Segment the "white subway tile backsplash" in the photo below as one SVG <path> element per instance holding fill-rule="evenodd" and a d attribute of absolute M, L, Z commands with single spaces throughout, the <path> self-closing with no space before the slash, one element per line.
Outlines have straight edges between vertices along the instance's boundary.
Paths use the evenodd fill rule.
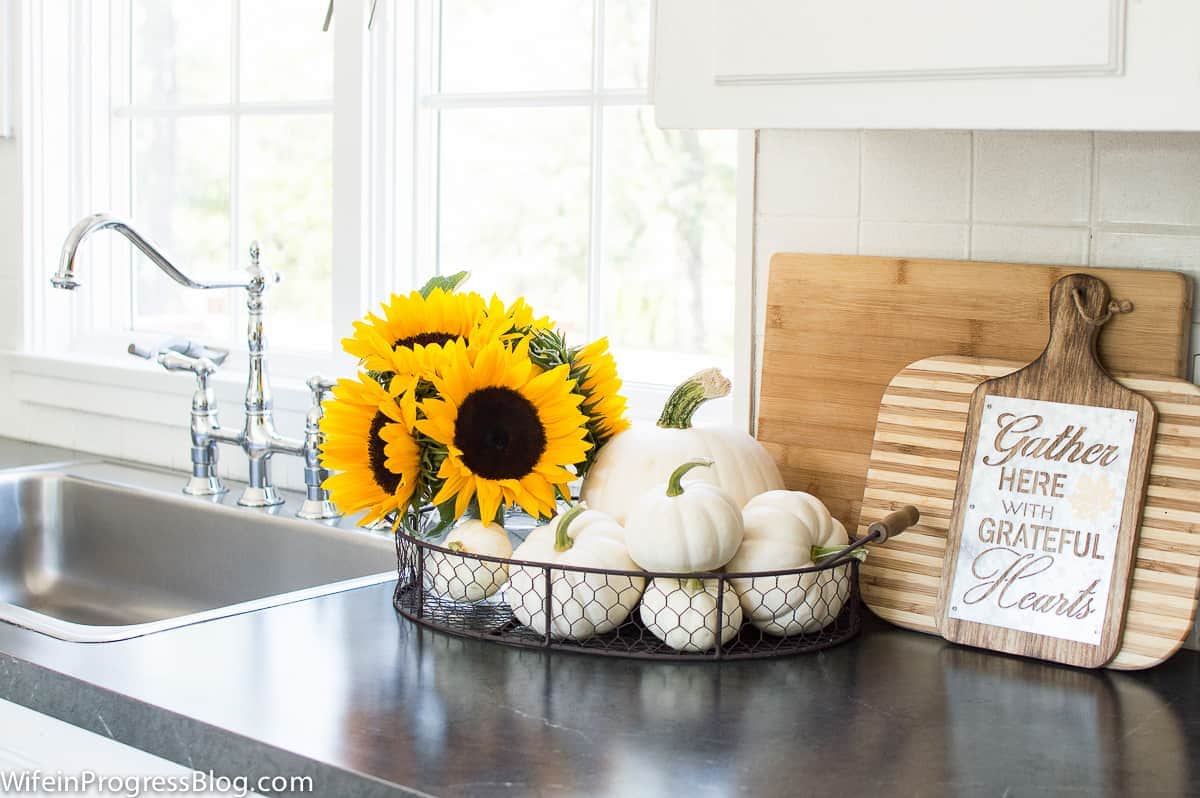
<path fill-rule="evenodd" d="M 895 221 L 954 222 L 969 220 L 970 215 L 971 133 L 934 131 L 867 131 L 862 134 L 862 215 L 864 219 Z"/>
<path fill-rule="evenodd" d="M 1164 225 L 1200 225 L 1200 133 L 1096 133 L 1097 184 L 1096 193 L 1096 223 L 1129 223 Z"/>
<path fill-rule="evenodd" d="M 1087 224 L 1089 217 L 1092 148 L 1091 133 L 987 131 L 975 133 L 972 217 L 975 221 L 1029 224 Z"/>
<path fill-rule="evenodd" d="M 960 259 L 968 256 L 969 225 L 965 224 L 945 224 L 906 222 L 864 221 L 860 226 L 859 254 L 870 255 L 927 258 Z"/>
<path fill-rule="evenodd" d="M 1195 236 L 1162 235 L 1099 231 L 1095 235 L 1092 251 L 1092 265 L 1164 269 L 1184 272 L 1190 277 L 1194 294 L 1193 309 L 1200 308 L 1200 263 L 1200 229 Z"/>
<path fill-rule="evenodd" d="M 757 209 L 760 213 L 785 214 L 814 217 L 856 217 L 859 212 L 859 182 L 860 134 L 856 131 L 803 131 L 775 130 L 762 132 L 759 138 L 758 165 L 760 178 L 757 185 Z"/>
<path fill-rule="evenodd" d="M 756 227 L 756 261 L 765 266 L 774 252 L 783 251 L 846 254 L 853 254 L 857 251 L 858 229 L 858 220 L 854 218 L 846 219 L 815 219 L 784 216 L 773 216 L 759 215 Z"/>
<path fill-rule="evenodd" d="M 1087 227 L 1043 227 L 987 224 L 976 224 L 972 226 L 970 256 L 971 260 L 1050 264 L 1087 265 L 1089 231 Z"/>

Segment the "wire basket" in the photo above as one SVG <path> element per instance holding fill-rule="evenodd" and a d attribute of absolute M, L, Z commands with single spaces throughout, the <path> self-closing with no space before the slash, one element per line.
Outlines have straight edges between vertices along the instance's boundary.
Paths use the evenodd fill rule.
<path fill-rule="evenodd" d="M 703 661 L 773 657 L 822 650 L 856 637 L 862 623 L 856 552 L 868 543 L 882 542 L 916 522 L 916 508 L 905 507 L 877 524 L 836 554 L 808 567 L 767 572 L 687 574 L 597 569 L 486 556 L 455 551 L 413 533 L 413 523 L 424 523 L 419 517 L 400 527 L 396 536 L 399 578 L 393 605 L 401 615 L 425 627 L 458 636 L 481 639 L 507 645 L 631 658 Z M 532 531 L 533 521 L 508 519 L 506 526 L 515 546 Z"/>

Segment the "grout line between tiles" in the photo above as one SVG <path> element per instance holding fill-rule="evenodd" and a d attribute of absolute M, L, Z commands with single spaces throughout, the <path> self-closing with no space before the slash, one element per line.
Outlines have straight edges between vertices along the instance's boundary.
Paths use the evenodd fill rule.
<path fill-rule="evenodd" d="M 1099 173 L 1096 132 L 1092 131 L 1090 135 L 1089 169 L 1088 204 L 1088 227 L 1087 246 L 1085 262 L 1089 265 L 1094 265 L 1095 248 L 1094 242 L 1098 220 L 1098 199 Z"/>
<path fill-rule="evenodd" d="M 863 130 L 858 130 L 858 184 L 856 218 L 856 239 L 855 254 L 862 254 L 862 223 L 864 218 L 863 203 L 863 195 L 864 177 L 863 173 L 864 159 L 865 134 Z"/>
<path fill-rule="evenodd" d="M 967 249 L 965 257 L 970 260 L 974 255 L 974 227 L 975 223 L 974 210 L 974 191 L 975 181 L 977 140 L 976 131 L 969 131 L 970 136 L 967 195 L 968 202 L 967 217 Z"/>

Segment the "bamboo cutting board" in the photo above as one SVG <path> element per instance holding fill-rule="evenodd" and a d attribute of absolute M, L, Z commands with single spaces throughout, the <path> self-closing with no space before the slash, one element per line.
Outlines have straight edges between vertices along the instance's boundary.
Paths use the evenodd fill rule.
<path fill-rule="evenodd" d="M 923 359 L 906 367 L 890 382 L 880 404 L 859 529 L 902 504 L 914 504 L 921 512 L 920 523 L 899 537 L 875 548 L 860 569 L 863 598 L 876 614 L 902 627 L 937 635 L 937 600 L 971 395 L 981 382 L 1009 374 L 1024 365 L 1020 362 L 947 356 Z M 1124 630 L 1118 650 L 1106 667 L 1137 670 L 1158 664 L 1177 650 L 1189 634 L 1196 611 L 1200 579 L 1200 387 L 1176 378 L 1114 374 L 1118 382 L 1153 402 L 1159 417 L 1134 561 Z"/>
<path fill-rule="evenodd" d="M 944 354 L 1013 359 L 1026 363 L 1035 358 L 1045 344 L 1047 327 L 1046 297 L 1056 280 L 1073 272 L 1101 276 L 1116 296 L 1133 301 L 1136 311 L 1106 323 L 1099 341 L 1102 362 L 1114 370 L 1165 376 L 1185 375 L 1191 316 L 1191 291 L 1185 276 L 1172 272 L 1131 269 L 1089 269 L 997 263 L 781 253 L 772 256 L 768 286 L 757 435 L 774 457 L 789 488 L 814 493 L 851 529 L 857 528 L 880 398 L 893 375 L 917 359 Z"/>

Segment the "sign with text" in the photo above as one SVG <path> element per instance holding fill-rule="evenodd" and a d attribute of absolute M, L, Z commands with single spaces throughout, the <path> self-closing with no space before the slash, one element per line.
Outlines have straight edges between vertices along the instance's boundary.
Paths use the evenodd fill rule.
<path fill-rule="evenodd" d="M 947 604 L 947 617 L 1098 646 L 1103 634 L 1138 417 L 1135 411 L 988 395 L 981 414 L 977 444 L 963 516 L 960 544 Z"/>

